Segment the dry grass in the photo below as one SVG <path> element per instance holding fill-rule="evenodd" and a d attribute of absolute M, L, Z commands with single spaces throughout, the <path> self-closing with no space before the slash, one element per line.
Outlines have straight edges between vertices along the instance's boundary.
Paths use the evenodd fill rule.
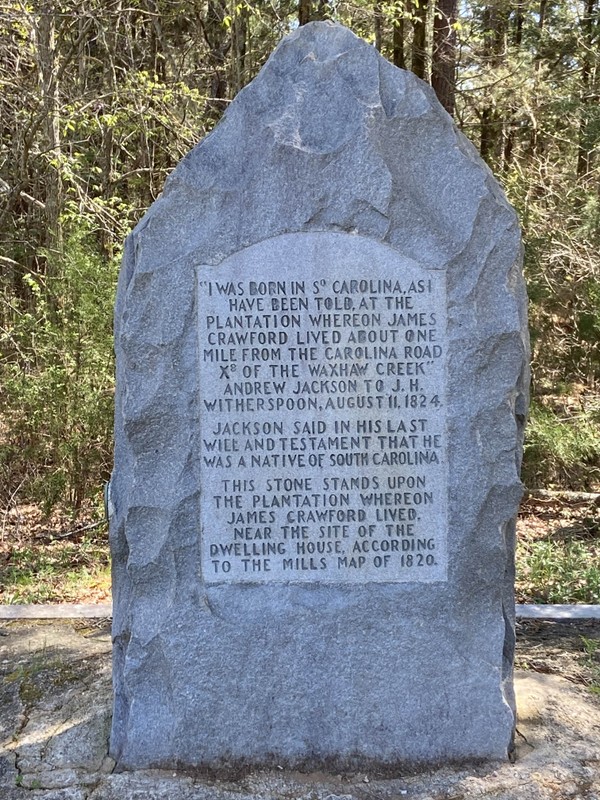
<path fill-rule="evenodd" d="M 517 576 L 516 589 L 518 602 L 549 603 L 600 603 L 600 508 L 596 499 L 566 500 L 557 496 L 556 498 L 529 498 L 523 503 L 517 527 L 518 538 L 517 555 Z"/>
<path fill-rule="evenodd" d="M 45 517 L 37 505 L 19 505 L 4 513 L 0 521 L 0 603 L 93 602 L 110 601 L 110 566 L 107 529 L 104 523 L 91 529 L 81 530 L 101 519 L 98 509 L 88 506 L 75 520 L 63 510 L 55 510 L 50 517 Z M 530 498 L 523 504 L 518 523 L 517 574 L 516 592 L 517 602 L 554 603 L 600 603 L 600 507 L 590 500 L 578 502 L 555 498 L 543 499 Z"/>
<path fill-rule="evenodd" d="M 38 505 L 19 505 L 5 512 L 0 524 L 0 603 L 105 602 L 110 599 L 110 573 L 107 530 L 104 522 L 94 527 L 99 517 L 97 509 L 87 506 L 75 520 L 63 510 L 57 508 L 49 517 L 44 515 Z"/>

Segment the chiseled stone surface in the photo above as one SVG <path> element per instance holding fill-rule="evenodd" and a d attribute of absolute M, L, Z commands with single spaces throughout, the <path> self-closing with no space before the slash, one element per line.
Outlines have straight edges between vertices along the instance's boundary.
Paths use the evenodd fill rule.
<path fill-rule="evenodd" d="M 180 163 L 155 203 L 128 240 L 118 290 L 115 331 L 117 372 L 115 467 L 111 484 L 111 536 L 114 570 L 114 710 L 110 752 L 119 768 L 196 767 L 227 770 L 242 766 L 362 768 L 508 757 L 514 730 L 512 663 L 514 639 L 513 559 L 514 519 L 521 494 L 519 472 L 528 383 L 526 313 L 518 223 L 493 176 L 439 105 L 431 89 L 410 74 L 394 68 L 348 30 L 328 23 L 311 23 L 281 42 L 257 78 L 239 94 L 216 129 Z M 212 582 L 204 578 L 202 520 L 207 521 L 203 477 L 204 400 L 215 387 L 200 385 L 199 327 L 203 325 L 201 273 L 246 249 L 304 233 L 358 238 L 387 249 L 422 275 L 443 275 L 447 317 L 439 331 L 445 367 L 431 377 L 445 392 L 442 460 L 447 472 L 435 485 L 445 496 L 447 568 L 429 583 L 412 580 L 334 582 L 315 572 L 314 581 Z M 260 281 L 303 279 L 288 272 L 283 259 L 281 269 L 259 274 Z M 321 263 L 323 280 L 343 278 L 343 265 Z M 220 466 L 226 479 L 245 479 L 243 468 Z M 290 466 L 280 469 L 281 478 L 309 475 Z M 314 410 L 281 419 L 319 419 Z"/>

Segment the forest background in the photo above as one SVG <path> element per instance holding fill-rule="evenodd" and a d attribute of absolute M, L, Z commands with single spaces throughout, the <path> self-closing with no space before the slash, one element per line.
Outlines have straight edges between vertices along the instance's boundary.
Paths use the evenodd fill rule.
<path fill-rule="evenodd" d="M 71 567 L 78 558 L 91 573 L 106 562 L 106 532 L 91 537 L 48 523 L 53 508 L 75 520 L 99 517 L 103 485 L 111 470 L 113 395 L 112 307 L 123 240 L 161 190 L 163 182 L 180 158 L 211 130 L 238 91 L 254 77 L 283 34 L 313 19 L 336 19 L 373 44 L 387 59 L 431 82 L 444 106 L 493 170 L 520 216 L 524 235 L 532 344 L 532 404 L 525 449 L 524 484 L 560 518 L 570 497 L 579 505 L 563 526 L 532 535 L 526 573 L 540 556 L 556 583 L 557 530 L 561 531 L 562 558 L 581 564 L 570 597 L 600 603 L 600 566 L 590 575 L 590 559 L 598 564 L 600 529 L 594 495 L 600 488 L 600 0 L 328 0 L 62 0 L 0 0 L 0 510 L 0 576 L 10 583 Z M 55 553 L 66 538 L 75 548 L 70 556 L 40 558 L 40 547 Z M 557 504 L 544 490 L 579 492 Z M 535 589 L 530 599 L 556 600 L 558 595 Z M 17 591 L 1 596 L 15 603 L 24 597 Z"/>

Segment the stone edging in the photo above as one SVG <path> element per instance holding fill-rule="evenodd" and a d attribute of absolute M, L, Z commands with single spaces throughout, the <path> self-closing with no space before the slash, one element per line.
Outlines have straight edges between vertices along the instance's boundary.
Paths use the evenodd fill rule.
<path fill-rule="evenodd" d="M 112 614 L 112 604 L 72 604 L 65 603 L 61 604 L 24 604 L 0 605 L 0 620 L 51 619 L 105 618 L 110 618 Z M 573 605 L 543 604 L 516 604 L 516 618 L 525 619 L 572 620 L 579 619 L 600 619 L 600 605 L 580 604 Z"/>
<path fill-rule="evenodd" d="M 63 603 L 59 604 L 28 604 L 0 605 L 0 620 L 48 619 L 104 618 L 110 618 L 112 614 L 112 604 L 76 604 Z"/>
<path fill-rule="evenodd" d="M 516 618 L 527 619 L 573 620 L 580 619 L 600 619 L 600 605 L 582 604 L 561 605 L 557 604 L 516 604 Z"/>

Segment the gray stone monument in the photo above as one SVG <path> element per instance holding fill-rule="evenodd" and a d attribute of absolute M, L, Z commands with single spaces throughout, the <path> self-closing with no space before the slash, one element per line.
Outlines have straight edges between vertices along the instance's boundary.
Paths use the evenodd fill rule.
<path fill-rule="evenodd" d="M 158 199 L 127 241 L 116 307 L 117 390 L 115 467 L 111 485 L 114 586 L 114 716 L 110 749 L 120 768 L 191 766 L 211 770 L 264 766 L 346 769 L 508 757 L 515 723 L 512 675 L 514 633 L 513 568 L 515 517 L 522 490 L 519 475 L 528 381 L 528 341 L 518 222 L 493 176 L 423 82 L 390 64 L 341 25 L 314 22 L 284 39 L 256 79 L 239 94 L 216 129 L 181 162 Z"/>

